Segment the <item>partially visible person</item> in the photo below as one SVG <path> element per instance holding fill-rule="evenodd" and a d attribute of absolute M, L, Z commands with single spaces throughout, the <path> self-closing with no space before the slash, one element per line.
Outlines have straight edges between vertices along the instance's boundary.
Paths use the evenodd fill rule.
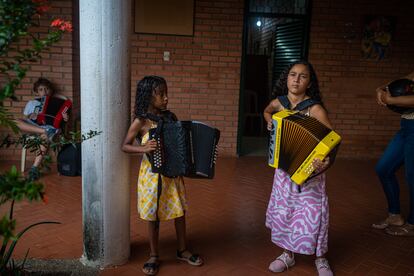
<path fill-rule="evenodd" d="M 39 135 L 46 142 L 44 145 L 40 145 L 40 150 L 37 154 L 28 174 L 29 179 L 36 180 L 40 178 L 40 167 L 44 158 L 44 157 L 48 150 L 48 144 L 60 130 L 51 125 L 46 125 L 38 124 L 37 119 L 38 114 L 42 111 L 46 95 L 51 97 L 54 93 L 53 84 L 48 79 L 40 77 L 33 85 L 33 91 L 36 96 L 33 100 L 28 101 L 24 109 L 23 113 L 25 117 L 24 119 L 19 119 L 15 120 L 16 124 L 21 131 L 25 133 Z M 62 115 L 65 122 L 69 121 L 69 115 L 65 111 Z"/>
<path fill-rule="evenodd" d="M 414 236 L 414 112 L 406 114 L 402 114 L 400 124 L 400 129 L 390 141 L 383 154 L 376 166 L 376 172 L 382 185 L 388 204 L 388 214 L 386 218 L 376 223 L 371 226 L 376 229 L 385 229 L 386 233 L 398 236 Z M 399 107 L 410 107 L 414 108 L 414 95 L 392 97 L 385 84 L 376 89 L 377 97 L 377 103 L 382 106 L 393 105 Z M 406 222 L 401 214 L 400 203 L 400 193 L 399 184 L 396 175 L 396 171 L 404 164 L 405 172 L 405 179 L 408 185 L 409 195 L 410 201 L 409 206 L 409 210 Z M 414 81 L 414 71 L 405 77 L 403 77 Z"/>
<path fill-rule="evenodd" d="M 281 169 L 276 168 L 274 173 L 273 186 L 266 214 L 266 225 L 271 231 L 271 241 L 283 249 L 283 253 L 279 256 L 268 266 L 272 272 L 282 272 L 295 265 L 295 253 L 310 255 L 316 255 L 315 264 L 319 276 L 331 276 L 333 273 L 326 257 L 328 246 L 329 209 L 326 191 L 326 178 L 323 172 L 299 186 L 291 180 L 289 174 Z M 271 101 L 264 111 L 264 118 L 267 122 L 268 131 L 272 126 L 272 114 L 285 109 L 295 109 L 306 115 L 316 118 L 328 128 L 332 128 L 328 116 L 321 99 L 317 77 L 312 65 L 306 61 L 298 61 L 289 65 L 281 74 L 276 86 L 276 92 L 277 98 Z M 322 172 L 329 164 L 329 157 L 324 160 L 315 160 L 314 166 L 317 172 Z"/>

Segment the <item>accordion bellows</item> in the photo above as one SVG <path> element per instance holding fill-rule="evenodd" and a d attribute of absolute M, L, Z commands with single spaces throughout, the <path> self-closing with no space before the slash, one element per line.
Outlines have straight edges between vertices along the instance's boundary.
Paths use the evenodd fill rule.
<path fill-rule="evenodd" d="M 291 178 L 296 184 L 300 185 L 304 183 L 314 171 L 312 164 L 313 160 L 317 158 L 322 160 L 330 154 L 336 154 L 336 150 L 342 138 L 336 132 L 328 128 L 315 118 L 302 114 L 297 111 L 287 110 L 282 110 L 272 116 L 273 128 L 271 132 L 269 151 L 269 157 L 268 162 L 269 166 L 282 169 L 289 174 Z M 335 156 L 332 156 L 332 163 Z"/>
<path fill-rule="evenodd" d="M 168 177 L 172 177 L 183 176 L 197 178 L 214 178 L 215 165 L 217 157 L 217 146 L 220 135 L 220 131 L 201 122 L 193 121 L 175 121 L 173 122 L 163 122 L 161 129 L 150 129 L 149 134 L 151 139 L 157 140 L 157 148 L 150 156 L 150 160 L 152 167 L 152 172 L 161 174 Z"/>
<path fill-rule="evenodd" d="M 37 119 L 37 123 L 41 125 L 51 125 L 56 128 L 61 128 L 61 124 L 63 120 L 63 114 L 69 110 L 72 106 L 72 102 L 68 99 L 55 96 L 45 96 L 42 98 L 43 106 L 42 111 L 38 114 Z"/>

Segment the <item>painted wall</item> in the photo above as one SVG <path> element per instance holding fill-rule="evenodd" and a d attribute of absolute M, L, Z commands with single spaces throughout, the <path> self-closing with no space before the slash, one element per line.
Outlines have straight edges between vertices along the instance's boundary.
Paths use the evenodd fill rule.
<path fill-rule="evenodd" d="M 389 81 L 406 75 L 414 70 L 414 26 L 411 16 L 414 5 L 413 1 L 398 1 L 394 2 L 386 1 L 335 1 L 319 0 L 314 2 L 311 33 L 310 59 L 318 72 L 325 101 L 334 125 L 344 138 L 340 154 L 347 157 L 358 158 L 378 157 L 384 149 L 389 139 L 399 127 L 399 118 L 398 114 L 378 106 L 375 99 L 375 88 Z M 363 58 L 361 54 L 361 41 L 365 15 L 375 15 L 394 16 L 396 21 L 395 31 L 389 51 L 389 57 L 382 60 Z"/>

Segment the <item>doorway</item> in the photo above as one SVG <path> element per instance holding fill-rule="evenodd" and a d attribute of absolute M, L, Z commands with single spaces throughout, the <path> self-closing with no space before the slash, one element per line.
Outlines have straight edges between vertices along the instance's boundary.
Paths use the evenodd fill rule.
<path fill-rule="evenodd" d="M 310 0 L 246 0 L 246 9 L 244 19 L 243 46 L 239 116 L 238 147 L 238 155 L 266 156 L 268 149 L 268 140 L 269 134 L 262 114 L 265 107 L 274 97 L 272 92 L 276 82 L 283 69 L 290 63 L 300 59 L 307 58 L 308 50 Z"/>

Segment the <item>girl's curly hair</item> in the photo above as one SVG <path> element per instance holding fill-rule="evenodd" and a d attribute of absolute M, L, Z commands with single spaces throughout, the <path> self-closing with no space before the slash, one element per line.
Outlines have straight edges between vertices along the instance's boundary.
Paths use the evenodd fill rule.
<path fill-rule="evenodd" d="M 161 85 L 166 85 L 166 80 L 159 76 L 146 76 L 138 82 L 137 85 L 135 101 L 135 107 L 134 114 L 136 118 L 146 118 L 149 106 L 150 105 L 154 89 Z"/>
<path fill-rule="evenodd" d="M 288 94 L 287 79 L 290 71 L 293 66 L 298 64 L 302 64 L 308 67 L 310 74 L 310 87 L 306 91 L 306 95 L 312 99 L 318 101 L 322 103 L 322 99 L 320 93 L 318 80 L 314 69 L 312 65 L 308 61 L 304 60 L 300 60 L 290 64 L 282 71 L 273 91 L 274 97 L 280 96 Z"/>

